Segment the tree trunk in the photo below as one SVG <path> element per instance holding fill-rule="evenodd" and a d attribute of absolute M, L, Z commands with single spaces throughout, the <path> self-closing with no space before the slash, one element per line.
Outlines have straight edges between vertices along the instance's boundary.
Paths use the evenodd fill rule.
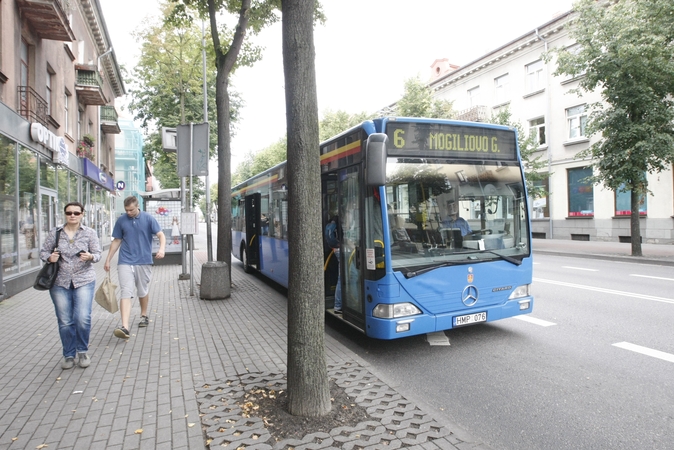
<path fill-rule="evenodd" d="M 216 97 L 218 149 L 218 197 L 217 201 L 218 209 L 217 244 L 217 260 L 226 262 L 230 272 L 229 279 L 231 279 L 231 257 L 232 253 L 231 232 L 231 206 L 230 202 L 231 182 L 231 145 L 230 122 L 230 101 L 228 91 L 228 73 L 218 68 L 216 80 Z"/>
<path fill-rule="evenodd" d="M 324 318 L 322 251 L 319 136 L 313 37 L 313 16 L 315 0 L 282 0 L 282 15 L 283 53 L 286 101 L 289 202 L 289 244 L 288 331 L 288 407 L 289 414 L 310 417 L 317 417 L 327 414 L 331 408 L 324 339 Z"/>
<path fill-rule="evenodd" d="M 207 4 L 211 29 L 211 35 L 214 45 L 217 72 L 216 79 L 216 95 L 218 155 L 218 201 L 217 260 L 226 262 L 229 272 L 229 277 L 231 281 L 231 225 L 232 221 L 231 214 L 230 194 L 231 190 L 231 165 L 230 100 L 228 89 L 229 75 L 233 70 L 244 40 L 249 19 L 249 13 L 251 0 L 242 0 L 237 26 L 229 48 L 224 51 L 221 45 L 218 32 L 216 2 L 215 0 L 207 0 Z"/>
<path fill-rule="evenodd" d="M 640 215 L 639 208 L 641 196 L 636 190 L 632 189 L 631 192 L 631 205 L 630 226 L 631 232 L 631 256 L 643 256 L 642 251 L 640 229 Z"/>

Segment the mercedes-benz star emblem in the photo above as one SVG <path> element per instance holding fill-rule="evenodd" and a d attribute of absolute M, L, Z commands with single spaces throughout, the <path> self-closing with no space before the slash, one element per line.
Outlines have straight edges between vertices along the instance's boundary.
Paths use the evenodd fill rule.
<path fill-rule="evenodd" d="M 469 285 L 464 288 L 462 295 L 462 300 L 465 306 L 473 306 L 477 302 L 479 294 L 477 288 L 473 285 Z"/>

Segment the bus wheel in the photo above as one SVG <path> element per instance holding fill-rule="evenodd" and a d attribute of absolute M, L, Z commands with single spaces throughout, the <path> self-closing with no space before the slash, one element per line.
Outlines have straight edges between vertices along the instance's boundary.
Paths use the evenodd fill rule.
<path fill-rule="evenodd" d="M 242 244 L 240 250 L 241 260 L 243 264 L 243 268 L 245 273 L 249 273 L 253 272 L 251 267 L 248 263 L 247 253 L 245 247 L 246 246 Z"/>

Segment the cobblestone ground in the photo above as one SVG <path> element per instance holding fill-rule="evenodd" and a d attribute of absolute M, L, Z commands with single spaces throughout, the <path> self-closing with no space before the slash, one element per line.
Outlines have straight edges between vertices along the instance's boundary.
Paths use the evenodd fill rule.
<path fill-rule="evenodd" d="M 276 442 L 266 428 L 263 419 L 256 417 L 246 417 L 240 405 L 246 393 L 261 388 L 273 389 L 277 391 L 286 389 L 286 379 L 283 373 L 250 373 L 243 376 L 210 382 L 197 389 L 197 398 L 201 415 L 201 421 L 211 448 L 296 450 L 305 449 L 378 449 L 413 448 L 434 449 L 461 448 L 464 443 L 452 433 L 361 366 L 351 363 L 328 367 L 328 375 L 360 406 L 366 409 L 369 419 L 351 427 L 336 427 L 328 433 L 309 430 L 302 439 L 287 439 Z"/>

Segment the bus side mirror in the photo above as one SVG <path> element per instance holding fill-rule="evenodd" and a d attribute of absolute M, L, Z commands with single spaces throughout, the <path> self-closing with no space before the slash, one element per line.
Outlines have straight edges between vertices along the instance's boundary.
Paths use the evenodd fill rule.
<path fill-rule="evenodd" d="M 366 147 L 366 171 L 367 185 L 371 187 L 383 186 L 386 182 L 386 170 L 387 144 L 388 138 L 386 134 L 382 133 L 373 133 L 368 137 Z"/>

